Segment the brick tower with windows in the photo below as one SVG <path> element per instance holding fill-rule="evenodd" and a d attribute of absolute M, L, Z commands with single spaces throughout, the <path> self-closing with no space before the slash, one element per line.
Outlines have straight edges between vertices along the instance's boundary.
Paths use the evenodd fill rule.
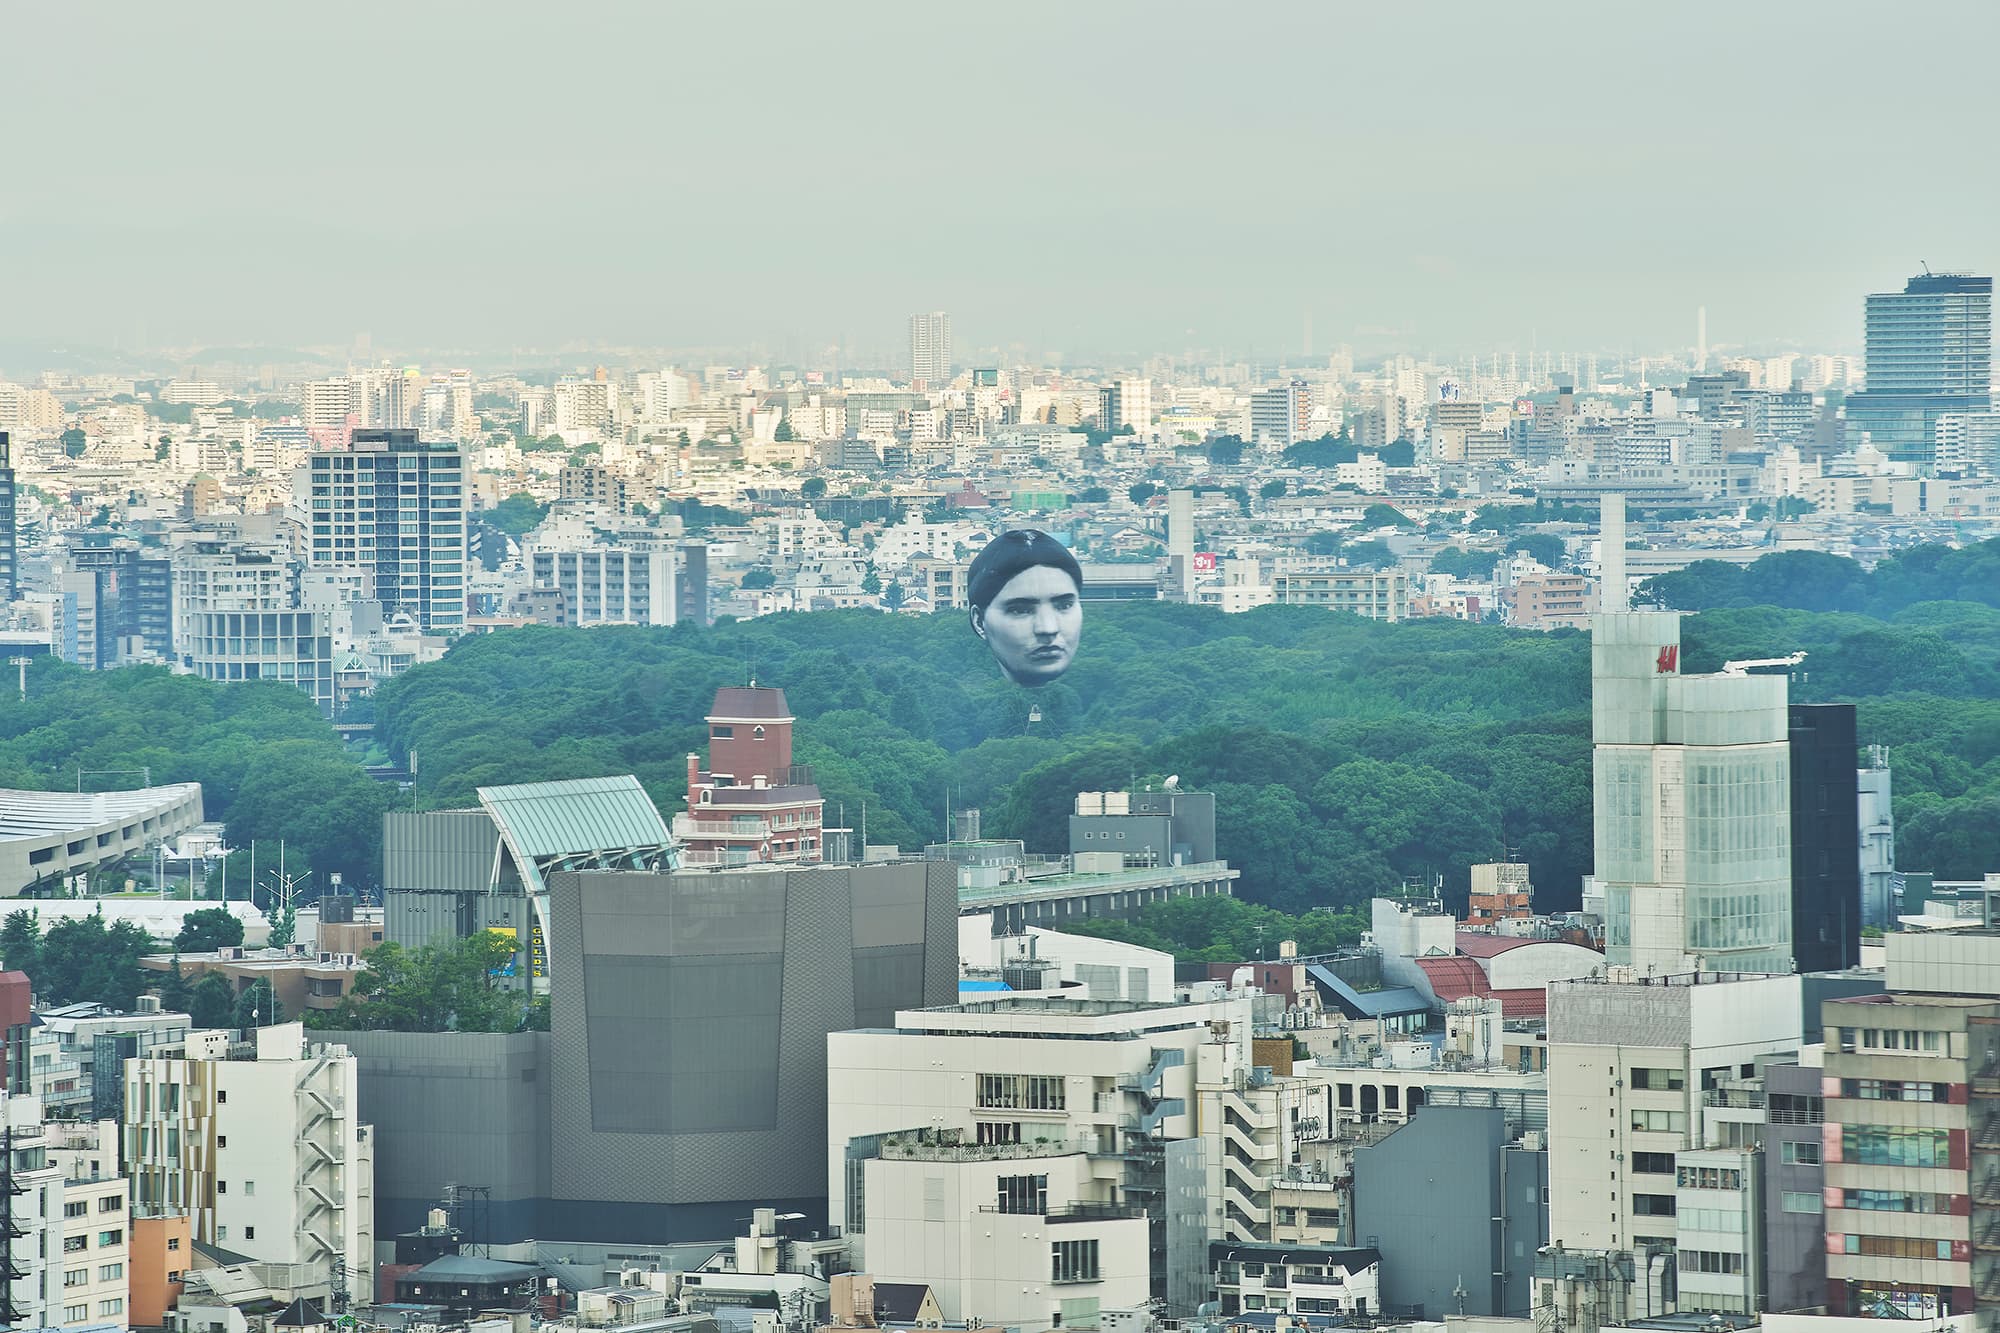
<path fill-rule="evenodd" d="M 688 754 L 687 811 L 675 818 L 674 833 L 683 848 L 681 865 L 716 867 L 819 862 L 823 855 L 821 832 L 823 800 L 809 767 L 793 764 L 793 722 L 782 689 L 752 686 L 719 688 L 709 714 L 709 764 L 704 770 L 697 755 Z"/>

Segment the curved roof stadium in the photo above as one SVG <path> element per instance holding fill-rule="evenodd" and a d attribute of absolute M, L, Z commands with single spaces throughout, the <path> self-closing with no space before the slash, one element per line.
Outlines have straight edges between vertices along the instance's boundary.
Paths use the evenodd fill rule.
<path fill-rule="evenodd" d="M 203 823 L 202 791 L 197 782 L 122 791 L 80 793 L 0 789 L 0 896 L 16 897 L 35 885 L 113 864 Z"/>

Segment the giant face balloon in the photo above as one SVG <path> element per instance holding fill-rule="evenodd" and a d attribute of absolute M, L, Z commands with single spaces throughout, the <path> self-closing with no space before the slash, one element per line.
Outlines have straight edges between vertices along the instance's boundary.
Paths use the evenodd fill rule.
<path fill-rule="evenodd" d="M 972 628 L 987 645 L 1005 674 L 1018 684 L 1037 688 L 1061 676 L 1073 662 L 1081 631 L 1081 572 L 1072 554 L 1055 539 L 1033 528 L 1004 532 L 980 552 L 967 571 Z"/>

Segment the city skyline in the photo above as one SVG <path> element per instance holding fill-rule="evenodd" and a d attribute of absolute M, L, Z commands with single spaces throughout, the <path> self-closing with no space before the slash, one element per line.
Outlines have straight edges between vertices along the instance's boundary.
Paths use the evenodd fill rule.
<path fill-rule="evenodd" d="M 1849 97 L 1862 54 L 1908 36 L 1895 16 L 1860 5 L 1680 8 L 1681 33 L 1727 17 L 1727 37 L 1692 54 L 1673 34 L 1579 5 L 1456 13 L 1448 30 L 1404 12 L 1277 6 L 1231 28 L 1199 27 L 1132 6 L 1030 7 L 998 26 L 956 11 L 708 11 L 610 7 L 596 24 L 547 29 L 525 12 L 443 6 L 366 21 L 306 34 L 286 14 L 224 5 L 200 28 L 140 9 L 17 15 L 24 44 L 94 53 L 77 68 L 28 61 L 15 87 L 16 104 L 63 107 L 63 133 L 16 138 L 17 191 L 0 210 L 0 248 L 21 258 L 0 367 L 16 368 L 24 343 L 136 348 L 342 346 L 371 330 L 385 347 L 496 351 L 590 345 L 769 347 L 777 360 L 842 345 L 868 364 L 897 364 L 909 311 L 950 310 L 961 347 L 1019 347 L 1027 360 L 1130 356 L 1205 346 L 1270 360 L 1344 342 L 1358 351 L 1692 346 L 1698 305 L 1714 347 L 1859 347 L 1862 293 L 1883 290 L 1920 266 L 1993 270 L 1981 227 L 1995 191 L 1957 169 L 1968 146 L 1949 127 L 1979 123 L 1992 108 L 1975 63 L 2000 24 L 1987 8 L 1951 4 L 1956 41 L 1867 66 L 1870 100 Z M 1920 215 L 1887 192 L 1848 188 L 1860 163 L 1888 159 L 1925 187 Z M 954 50 L 950 97 L 917 115 L 908 96 L 940 50 Z M 300 87 L 373 92 L 302 99 Z M 942 209 L 904 187 L 929 181 Z M 1841 206 L 1800 210 L 1817 191 Z"/>

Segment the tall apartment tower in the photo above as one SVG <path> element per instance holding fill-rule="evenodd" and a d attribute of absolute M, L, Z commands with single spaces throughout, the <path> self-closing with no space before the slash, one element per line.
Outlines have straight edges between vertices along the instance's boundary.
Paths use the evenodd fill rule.
<path fill-rule="evenodd" d="M 1100 389 L 1100 429 L 1114 433 L 1125 432 L 1143 435 L 1150 431 L 1153 423 L 1151 382 L 1148 378 L 1119 378 Z"/>
<path fill-rule="evenodd" d="M 1611 611 L 1592 618 L 1595 886 L 1607 924 L 1607 961 L 1632 966 L 1642 975 L 1694 971 L 1788 972 L 1792 969 L 1791 790 L 1786 677 L 1731 672 L 1684 676 L 1679 669 L 1679 614 Z"/>
<path fill-rule="evenodd" d="M 1892 459 L 1929 468 L 1934 462 L 1938 420 L 1949 414 L 1983 413 L 1991 409 L 1992 277 L 1929 272 L 1910 278 L 1902 292 L 1869 294 L 1865 307 L 1866 390 L 1846 399 L 1848 432 L 1867 431 L 1872 443 Z"/>
<path fill-rule="evenodd" d="M 1287 383 L 1254 392 L 1251 397 L 1251 422 L 1253 441 L 1284 450 L 1308 437 L 1313 404 L 1312 387 L 1304 381 L 1294 380 Z"/>
<path fill-rule="evenodd" d="M 385 617 L 404 611 L 413 617 L 425 633 L 452 635 L 464 630 L 467 550 L 462 452 L 456 446 L 420 442 L 414 429 L 357 429 L 351 450 L 314 453 L 310 459 L 311 566 L 355 568 L 366 576 L 372 597 L 381 603 Z"/>
<path fill-rule="evenodd" d="M 909 320 L 909 334 L 911 379 L 939 386 L 951 378 L 952 342 L 950 315 L 943 311 L 935 311 L 927 314 L 912 314 Z"/>
<path fill-rule="evenodd" d="M 15 488 L 15 474 L 11 461 L 11 445 L 8 431 L 0 431 L 0 591 L 10 603 L 19 597 L 18 570 L 18 535 Z"/>

